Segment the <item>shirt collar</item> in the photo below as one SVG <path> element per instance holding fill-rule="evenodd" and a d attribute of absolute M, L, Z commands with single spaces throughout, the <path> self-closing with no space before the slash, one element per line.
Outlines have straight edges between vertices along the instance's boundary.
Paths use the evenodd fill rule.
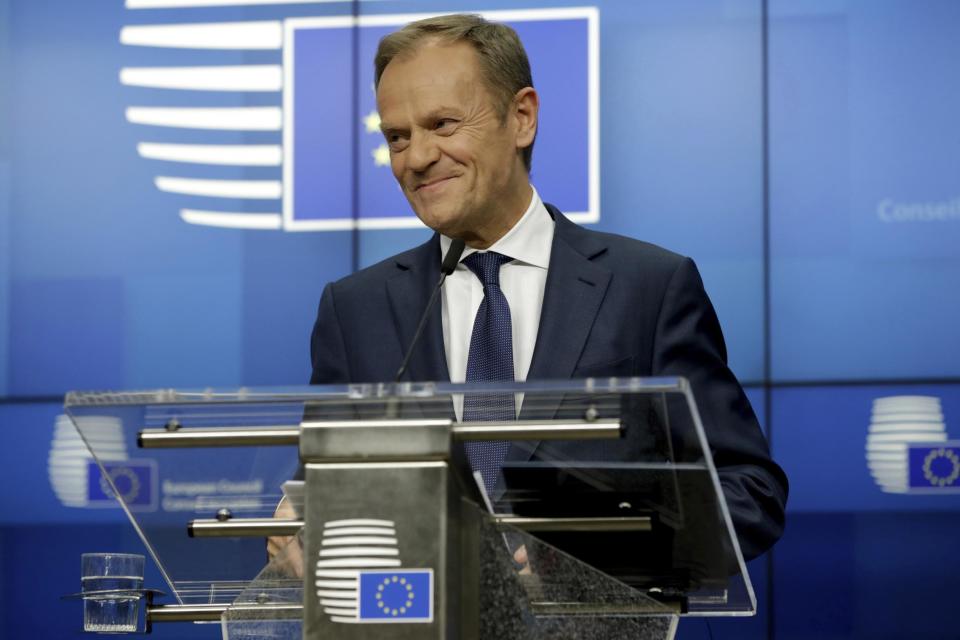
<path fill-rule="evenodd" d="M 502 237 L 488 249 L 519 261 L 544 269 L 548 269 L 555 223 L 543 203 L 537 191 L 531 184 L 532 196 L 527 209 L 518 222 Z M 441 235 L 440 240 L 441 258 L 445 255 L 452 242 L 451 238 Z M 461 261 L 478 250 L 467 246 L 461 257 Z"/>

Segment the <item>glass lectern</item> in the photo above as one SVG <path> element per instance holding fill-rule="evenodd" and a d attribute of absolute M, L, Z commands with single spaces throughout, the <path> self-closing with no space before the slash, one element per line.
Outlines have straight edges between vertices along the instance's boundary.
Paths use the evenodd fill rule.
<path fill-rule="evenodd" d="M 166 597 L 147 603 L 147 623 L 217 620 L 226 639 L 427 638 L 672 638 L 680 617 L 753 615 L 756 604 L 692 394 L 683 378 L 616 379 L 484 384 L 416 384 L 68 394 L 65 408 L 101 468 L 100 489 L 116 496 L 166 581 Z M 492 484 L 471 471 L 464 445 L 471 442 L 506 442 L 499 478 Z M 464 403 L 495 402 L 509 393 L 515 397 L 516 419 L 496 422 L 459 422 Z"/>

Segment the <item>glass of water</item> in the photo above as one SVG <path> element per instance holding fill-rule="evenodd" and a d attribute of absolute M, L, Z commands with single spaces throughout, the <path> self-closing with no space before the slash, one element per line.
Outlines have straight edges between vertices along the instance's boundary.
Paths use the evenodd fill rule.
<path fill-rule="evenodd" d="M 136 554 L 108 553 L 82 553 L 82 572 L 81 576 L 84 605 L 84 630 L 88 632 L 137 632 L 141 596 L 140 591 L 143 586 L 144 556 Z"/>

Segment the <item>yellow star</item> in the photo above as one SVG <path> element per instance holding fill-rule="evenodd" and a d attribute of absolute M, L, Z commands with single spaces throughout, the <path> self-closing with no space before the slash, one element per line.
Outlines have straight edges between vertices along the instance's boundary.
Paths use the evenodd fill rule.
<path fill-rule="evenodd" d="M 390 151 L 388 146 L 386 143 L 382 143 L 377 148 L 371 151 L 376 166 L 381 167 L 390 165 Z"/>
<path fill-rule="evenodd" d="M 364 125 L 367 133 L 378 133 L 380 130 L 381 119 L 377 111 L 373 110 L 368 115 L 363 118 Z"/>

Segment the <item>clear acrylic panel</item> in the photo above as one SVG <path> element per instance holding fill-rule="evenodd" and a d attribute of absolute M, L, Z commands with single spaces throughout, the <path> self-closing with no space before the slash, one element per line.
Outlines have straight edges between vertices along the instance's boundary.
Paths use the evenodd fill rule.
<path fill-rule="evenodd" d="M 224 640 L 259 640 L 267 638 L 275 640 L 301 640 L 303 636 L 303 620 L 302 615 L 303 589 L 302 572 L 293 568 L 303 565 L 299 537 L 290 538 L 286 546 L 274 556 L 258 575 L 245 586 L 222 617 L 222 636 Z"/>
<path fill-rule="evenodd" d="M 164 575 L 177 603 L 302 602 L 303 586 L 295 570 L 297 539 L 269 564 L 263 538 L 189 537 L 187 524 L 194 519 L 215 519 L 227 509 L 231 518 L 271 518 L 277 509 L 286 483 L 298 473 L 297 434 L 302 425 L 380 419 L 449 421 L 454 429 L 481 429 L 494 425 L 456 422 L 465 395 L 516 394 L 519 425 L 582 429 L 584 425 L 620 425 L 620 437 L 606 439 L 514 441 L 493 494 L 486 551 L 501 550 L 483 561 L 500 565 L 526 597 L 525 604 L 544 637 L 572 625 L 611 624 L 636 638 L 641 620 L 661 616 L 667 625 L 677 615 L 752 615 L 757 607 L 729 516 L 692 396 L 684 379 L 617 379 L 464 385 L 432 383 L 126 393 L 70 393 L 65 408 L 101 467 L 106 490 L 116 494 Z M 292 435 L 288 446 L 138 448 L 151 433 L 231 430 L 238 428 L 266 430 L 282 427 Z M 613 522 L 612 531 L 522 530 L 505 523 L 510 518 L 604 519 Z M 236 624 L 260 614 L 234 606 L 224 620 Z M 118 460 L 116 436 L 104 437 L 104 424 L 113 425 L 130 456 Z M 516 563 L 511 555 L 523 546 L 529 566 Z M 622 518 L 647 522 L 616 530 Z M 303 507 L 293 490 L 291 518 Z M 471 480 L 453 454 L 450 464 Z M 290 625 L 288 608 L 280 613 L 284 625 Z"/>

